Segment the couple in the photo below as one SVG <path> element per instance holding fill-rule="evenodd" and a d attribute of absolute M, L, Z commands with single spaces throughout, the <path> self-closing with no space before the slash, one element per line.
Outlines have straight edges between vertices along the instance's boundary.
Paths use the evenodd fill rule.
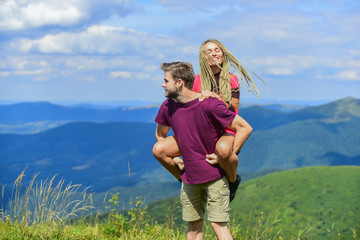
<path fill-rule="evenodd" d="M 195 75 L 191 64 L 183 62 L 163 63 L 161 68 L 164 72 L 164 81 L 162 85 L 165 91 L 165 95 L 168 99 L 161 106 L 155 120 L 157 124 L 156 136 L 158 141 L 154 146 L 153 153 L 160 163 L 182 183 L 181 196 L 181 202 L 183 210 L 183 219 L 188 222 L 187 239 L 202 239 L 202 228 L 204 221 L 205 207 L 207 204 L 208 217 L 217 237 L 221 239 L 233 239 L 227 224 L 229 220 L 229 203 L 234 197 L 241 178 L 236 174 L 238 161 L 237 155 L 252 131 L 251 126 L 237 114 L 239 105 L 239 82 L 236 75 L 229 74 L 229 64 L 237 71 L 244 82 L 244 77 L 249 87 L 257 93 L 257 90 L 250 77 L 245 70 L 220 42 L 213 40 L 207 40 L 202 45 L 200 52 L 200 77 Z M 166 137 L 170 127 L 174 130 L 175 136 Z M 178 158 L 181 154 L 183 159 Z"/>

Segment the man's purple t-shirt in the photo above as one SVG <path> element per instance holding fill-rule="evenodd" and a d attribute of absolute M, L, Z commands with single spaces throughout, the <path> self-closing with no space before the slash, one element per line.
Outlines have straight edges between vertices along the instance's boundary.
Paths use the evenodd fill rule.
<path fill-rule="evenodd" d="M 181 178 L 188 184 L 199 184 L 222 178 L 225 174 L 224 170 L 218 165 L 211 165 L 205 161 L 207 154 L 215 153 L 215 147 L 218 140 L 224 132 L 224 128 L 232 122 L 236 114 L 228 109 L 223 102 L 215 98 L 208 98 L 203 101 L 196 99 L 190 102 L 184 104 L 178 103 L 171 99 L 167 99 L 161 106 L 155 120 L 159 125 L 170 126 L 173 130 L 182 153 L 185 169 L 181 174 Z"/>

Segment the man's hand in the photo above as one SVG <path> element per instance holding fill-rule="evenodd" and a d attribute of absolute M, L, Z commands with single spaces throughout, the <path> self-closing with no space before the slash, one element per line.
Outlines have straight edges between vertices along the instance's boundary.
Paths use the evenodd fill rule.
<path fill-rule="evenodd" d="M 211 153 L 213 154 L 206 155 L 206 160 L 209 164 L 213 165 L 218 164 L 218 162 L 217 155 L 215 153 Z"/>
<path fill-rule="evenodd" d="M 199 96 L 199 101 L 201 101 L 205 100 L 205 99 L 210 97 L 212 98 L 216 98 L 220 100 L 221 100 L 220 96 L 214 92 L 208 91 L 209 90 L 204 90 L 203 92 L 202 90 L 200 97 Z"/>

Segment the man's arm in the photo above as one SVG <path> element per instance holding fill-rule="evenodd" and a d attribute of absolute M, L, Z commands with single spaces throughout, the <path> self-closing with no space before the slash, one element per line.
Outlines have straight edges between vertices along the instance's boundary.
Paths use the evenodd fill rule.
<path fill-rule="evenodd" d="M 251 134 L 253 129 L 252 128 L 243 118 L 238 115 L 236 115 L 232 122 L 228 125 L 228 127 L 235 130 L 236 132 L 233 148 L 233 150 L 237 155 L 240 151 L 240 150 L 248 138 Z"/>
<path fill-rule="evenodd" d="M 170 126 L 168 126 L 157 124 L 156 132 L 155 135 L 158 142 L 162 141 L 163 140 L 167 137 L 167 133 L 169 132 L 170 128 Z"/>

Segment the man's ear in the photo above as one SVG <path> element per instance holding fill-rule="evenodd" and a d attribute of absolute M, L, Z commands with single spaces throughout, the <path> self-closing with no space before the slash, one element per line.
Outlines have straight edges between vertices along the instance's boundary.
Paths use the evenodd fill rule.
<path fill-rule="evenodd" d="M 184 84 L 183 80 L 179 78 L 177 82 L 179 87 L 185 86 L 184 85 Z"/>

